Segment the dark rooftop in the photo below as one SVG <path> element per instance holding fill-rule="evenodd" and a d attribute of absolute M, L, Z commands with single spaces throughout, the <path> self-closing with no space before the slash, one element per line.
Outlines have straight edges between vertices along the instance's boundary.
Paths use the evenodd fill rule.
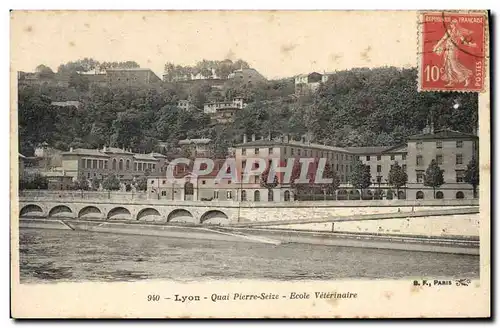
<path fill-rule="evenodd" d="M 411 136 L 407 139 L 410 140 L 423 140 L 430 139 L 428 140 L 437 139 L 477 139 L 478 137 L 477 135 L 471 134 L 461 132 L 447 129 L 448 130 L 440 130 L 436 131 L 433 133 L 427 133 L 416 135 Z"/>

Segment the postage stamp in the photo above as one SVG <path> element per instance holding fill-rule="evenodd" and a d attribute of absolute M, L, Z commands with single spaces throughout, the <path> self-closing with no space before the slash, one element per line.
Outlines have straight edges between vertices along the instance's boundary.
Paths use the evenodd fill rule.
<path fill-rule="evenodd" d="M 12 11 L 11 16 L 11 196 L 11 313 L 14 318 L 348 318 L 490 317 L 490 105 L 487 12 L 475 13 L 399 11 Z"/>
<path fill-rule="evenodd" d="M 421 91 L 446 91 L 479 92 L 484 91 L 485 58 L 488 54 L 485 50 L 486 40 L 485 40 L 488 18 L 485 13 L 435 12 L 425 12 L 420 14 L 419 31 L 420 42 L 419 75 L 419 87 Z"/>

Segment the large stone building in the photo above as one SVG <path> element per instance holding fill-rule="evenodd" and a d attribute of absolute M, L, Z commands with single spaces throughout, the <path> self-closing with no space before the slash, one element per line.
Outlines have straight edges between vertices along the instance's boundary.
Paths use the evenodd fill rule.
<path fill-rule="evenodd" d="M 126 68 L 120 69 L 117 68 L 113 69 L 106 69 L 106 79 L 109 85 L 131 85 L 138 86 L 150 84 L 157 83 L 161 82 L 161 80 L 151 69 L 145 68 Z"/>
<path fill-rule="evenodd" d="M 204 113 L 209 114 L 214 122 L 221 123 L 230 123 L 234 121 L 234 117 L 237 112 L 247 106 L 243 98 L 235 98 L 230 101 L 204 103 Z"/>
<path fill-rule="evenodd" d="M 258 83 L 267 81 L 267 79 L 255 69 L 253 68 L 243 68 L 236 70 L 229 74 L 227 79 L 235 82 L 239 84 L 250 85 Z"/>
<path fill-rule="evenodd" d="M 330 77 L 330 76 L 334 74 L 333 72 L 326 72 L 322 74 L 317 72 L 314 72 L 306 74 L 302 74 L 295 76 L 295 94 L 300 95 L 316 92 L 321 84 L 322 83 L 326 83 Z"/>
<path fill-rule="evenodd" d="M 62 153 L 62 169 L 66 174 L 76 178 L 82 175 L 89 179 L 104 179 L 114 173 L 121 181 L 130 181 L 148 174 L 157 174 L 166 171 L 167 157 L 159 153 L 139 154 L 124 149 L 109 147 L 105 147 L 102 149 L 70 149 L 70 151 Z"/>
<path fill-rule="evenodd" d="M 389 147 L 353 147 L 341 148 L 312 143 L 304 139 L 297 141 L 284 136 L 277 139 L 265 138 L 256 139 L 254 134 L 249 142 L 245 135 L 243 142 L 234 146 L 236 167 L 240 179 L 236 181 L 219 181 L 215 180 L 219 167 L 215 173 L 199 177 L 191 175 L 188 182 L 193 184 L 197 190 L 195 199 L 207 198 L 222 200 L 260 201 L 289 201 L 294 199 L 294 189 L 287 183 L 280 183 L 270 191 L 260 185 L 261 175 L 248 176 L 248 180 L 242 179 L 246 167 L 252 158 L 262 158 L 268 163 L 274 159 L 282 165 L 289 158 L 299 159 L 303 157 L 319 159 L 326 158 L 326 164 L 330 165 L 340 179 L 341 184 L 336 193 L 336 199 L 355 199 L 361 197 L 372 197 L 377 193 L 386 199 L 396 198 L 413 200 L 422 199 L 434 199 L 433 188 L 424 185 L 423 174 L 433 158 L 444 172 L 444 184 L 436 189 L 436 199 L 448 199 L 473 198 L 472 186 L 464 181 L 464 176 L 467 165 L 473 158 L 478 156 L 478 136 L 449 130 L 434 131 L 427 129 L 424 133 L 410 137 L 407 143 Z M 355 160 L 359 160 L 370 167 L 371 185 L 362 195 L 349 184 L 349 177 Z M 184 183 L 170 184 L 165 174 L 160 177 L 152 177 L 148 183 L 152 186 L 164 186 L 158 193 L 159 197 L 185 199 Z M 408 183 L 399 190 L 399 195 L 396 195 L 396 190 L 389 182 L 389 172 L 396 161 L 408 175 Z M 309 169 L 308 177 L 315 169 L 314 164 Z M 184 175 L 188 176 L 189 171 L 184 171 Z"/>

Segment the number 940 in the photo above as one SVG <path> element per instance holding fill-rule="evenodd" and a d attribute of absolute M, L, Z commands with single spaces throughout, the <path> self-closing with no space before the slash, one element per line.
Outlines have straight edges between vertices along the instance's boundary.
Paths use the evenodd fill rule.
<path fill-rule="evenodd" d="M 160 299 L 160 295 L 148 295 L 147 297 L 147 301 L 159 301 Z"/>

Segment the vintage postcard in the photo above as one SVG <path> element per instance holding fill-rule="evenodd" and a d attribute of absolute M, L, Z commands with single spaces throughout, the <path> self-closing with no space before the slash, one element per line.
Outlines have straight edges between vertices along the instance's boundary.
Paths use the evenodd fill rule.
<path fill-rule="evenodd" d="M 14 318 L 459 318 L 490 316 L 490 52 L 488 11 L 11 11 L 11 313 Z"/>

